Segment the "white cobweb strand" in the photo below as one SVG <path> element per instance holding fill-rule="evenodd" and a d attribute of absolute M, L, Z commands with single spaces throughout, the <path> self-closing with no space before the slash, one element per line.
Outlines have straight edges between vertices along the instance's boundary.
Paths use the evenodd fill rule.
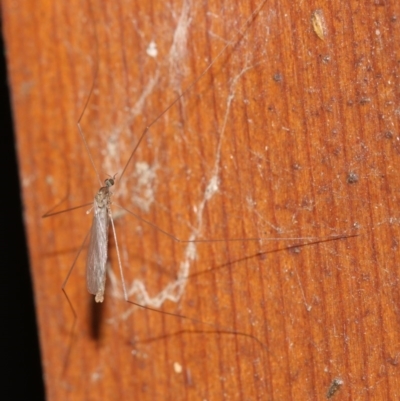
<path fill-rule="evenodd" d="M 189 242 L 186 247 L 183 255 L 183 259 L 180 263 L 178 272 L 177 279 L 167 284 L 166 287 L 155 296 L 151 297 L 149 294 L 143 281 L 139 280 L 134 280 L 127 292 L 129 298 L 134 297 L 135 301 L 146 306 L 158 308 L 167 300 L 178 302 L 181 298 L 185 288 L 190 271 L 191 264 L 197 257 L 197 247 L 195 242 Z M 205 190 L 203 198 L 197 208 L 197 223 L 188 240 L 195 241 L 200 235 L 202 226 L 204 209 L 208 201 L 218 192 L 219 186 L 219 180 L 217 176 L 212 176 Z M 110 279 L 112 284 L 113 291 L 112 295 L 123 300 L 123 293 L 117 288 L 122 288 L 118 284 L 118 280 L 113 272 L 109 270 Z"/>
<path fill-rule="evenodd" d="M 142 161 L 135 164 L 135 169 L 134 176 L 136 179 L 136 183 L 135 188 L 133 192 L 132 199 L 135 205 L 139 207 L 143 212 L 149 212 L 151 206 L 155 201 L 156 183 L 158 164 L 154 162 L 151 166 L 146 162 Z"/>
<path fill-rule="evenodd" d="M 190 272 L 191 263 L 197 259 L 197 246 L 195 242 L 192 242 L 187 245 L 183 254 L 183 258 L 179 265 L 177 279 L 167 284 L 159 293 L 154 296 L 149 295 L 144 282 L 140 280 L 135 279 L 127 290 L 128 299 L 134 300 L 144 306 L 159 308 L 167 300 L 178 302 L 181 298 L 184 292 Z M 219 132 L 218 144 L 215 150 L 214 161 L 212 169 L 212 174 L 204 191 L 203 197 L 197 206 L 193 207 L 197 220 L 191 234 L 188 239 L 191 241 L 197 240 L 202 231 L 203 215 L 206 204 L 219 192 L 220 184 L 220 166 L 222 146 L 228 118 L 230 113 L 232 102 L 235 96 L 236 85 L 239 81 L 254 66 L 247 66 L 242 71 L 233 78 L 227 98 L 225 114 L 222 126 Z M 109 268 L 109 274 L 112 287 L 112 296 L 124 300 L 124 296 L 120 289 L 122 287 L 114 273 Z M 188 9 L 190 2 L 185 0 L 177 32 L 184 27 L 187 29 L 190 24 L 190 19 Z M 126 319 L 133 311 L 135 307 L 131 307 L 118 319 Z M 181 43 L 186 43 L 182 39 Z"/>
<path fill-rule="evenodd" d="M 183 258 L 179 264 L 179 269 L 177 275 L 177 279 L 168 283 L 161 291 L 154 296 L 150 295 L 146 288 L 145 282 L 141 280 L 135 279 L 127 290 L 128 298 L 144 306 L 148 306 L 154 308 L 160 308 L 167 299 L 176 303 L 180 300 L 184 292 L 190 273 L 191 263 L 197 259 L 197 246 L 195 242 L 189 242 L 185 248 L 183 254 Z M 202 227 L 204 210 L 206 205 L 219 190 L 219 177 L 213 174 L 203 194 L 203 198 L 199 203 L 198 207 L 195 208 L 197 217 L 196 226 L 187 240 L 194 241 L 199 237 Z M 119 299 L 124 299 L 124 295 L 121 289 L 121 284 L 113 271 L 109 268 L 108 272 L 111 284 L 112 291 L 111 295 Z M 131 307 L 124 314 L 118 317 L 123 320 L 129 317 L 135 308 Z"/>
<path fill-rule="evenodd" d="M 196 259 L 197 253 L 195 243 L 190 243 L 186 248 L 184 254 L 184 258 L 180 263 L 177 279 L 167 284 L 164 289 L 155 296 L 151 297 L 146 289 L 144 282 L 140 280 L 134 280 L 131 287 L 128 291 L 128 297 L 134 296 L 137 302 L 143 305 L 157 308 L 161 307 L 166 300 L 169 300 L 176 303 L 180 300 L 184 292 L 187 282 L 187 278 L 190 272 L 191 262 Z M 193 235 L 190 239 L 195 239 Z"/>
<path fill-rule="evenodd" d="M 207 201 L 211 199 L 218 190 L 219 188 L 219 179 L 217 175 L 214 175 L 210 180 L 206 189 L 205 194 L 205 201 Z"/>
<path fill-rule="evenodd" d="M 187 50 L 188 32 L 192 19 L 190 15 L 192 5 L 190 0 L 183 0 L 181 10 L 173 36 L 173 41 L 169 53 L 169 72 L 170 86 L 179 92 L 181 92 L 180 83 L 185 71 L 185 63 L 187 59 Z"/>

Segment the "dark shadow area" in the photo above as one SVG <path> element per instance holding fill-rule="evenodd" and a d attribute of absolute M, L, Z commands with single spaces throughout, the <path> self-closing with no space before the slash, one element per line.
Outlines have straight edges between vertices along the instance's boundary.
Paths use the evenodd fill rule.
<path fill-rule="evenodd" d="M 91 320 L 90 325 L 90 334 L 91 338 L 95 341 L 100 341 L 102 336 L 102 330 L 104 323 L 104 303 L 96 303 L 94 296 L 90 296 L 90 300 L 89 303 Z"/>
<path fill-rule="evenodd" d="M 2 263 L 0 285 L 1 303 L 1 311 L 2 367 L 2 393 L 11 395 L 7 397 L 16 400 L 44 400 L 45 398 L 35 313 L 26 242 L 23 221 L 23 215 L 20 194 L 20 189 L 13 130 L 8 83 L 6 70 L 5 51 L 2 36 L 0 42 L 0 52 L 1 56 L 0 65 L 2 109 L 2 133 L 1 137 L 2 163 L 2 176 L 6 181 L 2 185 L 3 193 L 1 197 L 2 223 L 3 239 L 1 243 L 2 247 Z"/>

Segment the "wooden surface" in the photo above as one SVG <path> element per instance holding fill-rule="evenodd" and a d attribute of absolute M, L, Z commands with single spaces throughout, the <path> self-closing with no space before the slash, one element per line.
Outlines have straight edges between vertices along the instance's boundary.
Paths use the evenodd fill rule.
<path fill-rule="evenodd" d="M 399 126 L 400 2 L 388 1 L 290 2 L 154 1 L 145 6 L 142 1 L 2 1 L 3 22 L 17 136 L 18 152 L 48 400 L 324 400 L 334 380 L 344 382 L 331 398 L 337 400 L 399 400 L 399 322 Z M 77 314 L 76 332 L 68 359 L 67 354 L 73 316 L 60 288 L 92 222 L 86 207 L 45 219 L 40 217 L 64 198 L 57 211 L 90 202 L 99 186 L 76 126 L 98 68 L 94 92 L 81 123 L 100 176 L 120 174 L 142 131 L 194 80 L 229 41 L 238 43 L 228 48 L 205 76 L 153 125 L 115 189 L 113 200 L 181 239 L 225 239 L 220 243 L 180 244 L 113 206 L 116 227 L 127 288 L 140 279 L 149 293 L 148 306 L 183 292 L 180 301 L 165 300 L 160 309 L 197 319 L 210 325 L 135 308 L 121 300 L 121 284 L 114 243 L 110 238 L 110 266 L 114 279 L 108 279 L 105 301 L 99 308 L 85 289 L 85 256 L 80 257 L 66 287 Z M 310 241 L 228 241 L 233 238 L 270 237 L 323 237 L 341 234 L 360 234 L 356 237 L 290 248 Z M 257 6 L 262 6 L 240 42 L 238 33 Z M 131 294 L 131 300 L 147 301 L 136 292 Z M 157 55 L 148 46 L 154 41 Z"/>

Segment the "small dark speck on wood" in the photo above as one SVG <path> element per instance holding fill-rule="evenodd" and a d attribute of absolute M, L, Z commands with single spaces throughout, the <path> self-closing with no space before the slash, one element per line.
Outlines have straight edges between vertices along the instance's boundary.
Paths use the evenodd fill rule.
<path fill-rule="evenodd" d="M 342 379 L 338 378 L 335 378 L 330 385 L 330 386 L 327 392 L 326 397 L 328 399 L 332 398 L 334 395 L 340 388 L 343 384 L 344 383 Z"/>

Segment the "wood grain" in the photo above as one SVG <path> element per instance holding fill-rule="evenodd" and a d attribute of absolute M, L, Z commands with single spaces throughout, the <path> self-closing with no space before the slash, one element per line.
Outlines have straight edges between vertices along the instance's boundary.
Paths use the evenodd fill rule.
<path fill-rule="evenodd" d="M 6 42 L 23 195 L 48 400 L 325 400 L 335 378 L 344 382 L 331 398 L 337 400 L 394 400 L 399 398 L 399 211 L 399 68 L 400 2 L 390 1 L 338 1 L 321 4 L 312 2 L 177 1 L 159 2 L 75 0 L 51 2 L 2 0 L 3 26 Z M 121 285 L 114 243 L 110 238 L 110 271 L 104 305 L 95 305 L 86 290 L 84 254 L 78 260 L 66 288 L 77 315 L 74 341 L 67 359 L 73 315 L 60 288 L 92 222 L 85 207 L 42 220 L 42 215 L 60 202 L 56 211 L 90 202 L 99 186 L 76 126 L 95 77 L 94 90 L 81 124 L 101 180 L 122 170 L 146 125 L 154 123 L 114 191 L 114 201 L 181 239 L 224 239 L 220 242 L 179 243 L 114 206 L 116 227 L 127 288 L 141 280 L 149 293 L 150 306 L 167 295 L 180 301 L 166 300 L 159 309 L 189 317 L 203 323 L 137 308 L 121 300 Z M 234 238 L 324 237 L 343 234 L 359 236 L 332 241 L 291 240 L 230 241 Z M 190 85 L 228 43 L 228 47 L 207 72 L 172 108 L 160 115 L 179 94 Z M 324 22 L 323 40 L 316 34 L 311 19 L 317 9 Z M 140 294 L 131 292 L 131 299 L 141 302 Z M 151 42 L 156 43 L 157 55 L 152 54 Z M 246 22 L 260 5 L 247 27 Z"/>

